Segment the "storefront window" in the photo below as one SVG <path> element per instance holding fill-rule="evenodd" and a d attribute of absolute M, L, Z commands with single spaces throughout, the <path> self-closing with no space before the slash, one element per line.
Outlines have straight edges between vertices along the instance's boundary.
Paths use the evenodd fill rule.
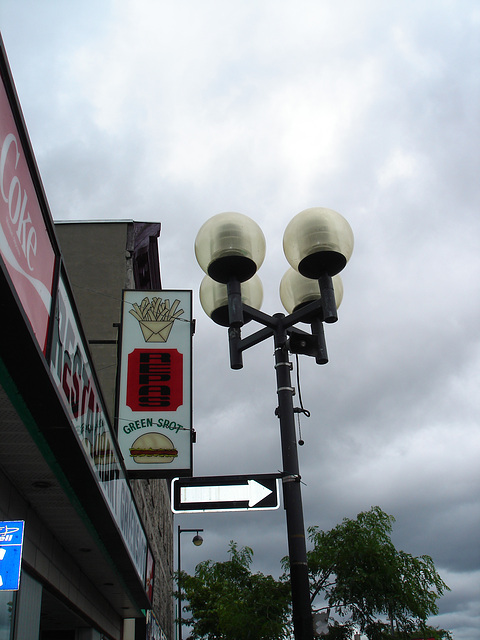
<path fill-rule="evenodd" d="M 10 640 L 13 616 L 15 592 L 11 591 L 0 591 L 0 640 Z"/>

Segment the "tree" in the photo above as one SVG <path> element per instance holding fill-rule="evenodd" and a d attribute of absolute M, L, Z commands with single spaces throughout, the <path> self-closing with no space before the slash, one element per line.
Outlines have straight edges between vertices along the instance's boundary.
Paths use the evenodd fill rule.
<path fill-rule="evenodd" d="M 438 613 L 437 600 L 448 588 L 435 569 L 432 558 L 426 555 L 415 557 L 402 551 L 397 551 L 391 540 L 391 535 L 394 518 L 377 507 L 372 507 L 369 511 L 358 514 L 357 519 L 346 519 L 327 533 L 316 527 L 309 528 L 309 538 L 314 547 L 308 554 L 312 604 L 318 595 L 322 595 L 327 607 L 333 609 L 341 616 L 346 616 L 371 639 L 393 637 L 396 633 L 409 634 L 403 637 L 421 637 L 410 635 L 416 630 L 424 630 L 428 616 Z"/>
<path fill-rule="evenodd" d="M 261 573 L 251 573 L 250 568 L 254 552 L 248 547 L 239 549 L 236 543 L 230 541 L 229 550 L 229 560 L 222 562 L 205 561 L 197 565 L 194 577 L 182 572 L 180 576 L 183 598 L 189 603 L 184 609 L 191 612 L 192 618 L 187 621 L 192 627 L 192 637 L 196 639 L 223 640 L 275 640 L 287 637 L 291 596 L 289 584 L 276 580 L 270 575 L 266 576 Z"/>
<path fill-rule="evenodd" d="M 437 600 L 448 588 L 437 572 L 432 559 L 426 555 L 416 557 L 396 549 L 391 540 L 394 518 L 373 506 L 369 511 L 358 514 L 357 519 L 345 519 L 332 530 L 325 532 L 316 527 L 309 528 L 309 538 L 313 546 L 308 555 L 312 608 L 318 598 L 323 598 L 324 609 L 333 610 L 340 616 L 340 621 L 331 622 L 324 640 L 349 640 L 352 636 L 354 629 L 358 629 L 371 640 L 396 640 L 429 638 L 451 640 L 450 632 L 426 626 L 427 619 L 438 612 Z M 240 548 L 232 541 L 229 548 L 230 559 L 225 562 L 206 561 L 197 565 L 194 577 L 182 572 L 181 582 L 192 618 L 188 621 L 193 627 L 193 639 L 202 640 L 280 640 L 291 636 L 290 603 L 291 599 L 290 584 L 286 574 L 279 581 L 260 573 L 252 574 L 250 568 L 254 552 L 248 547 Z M 284 559 L 284 566 L 288 567 L 288 559 Z"/>

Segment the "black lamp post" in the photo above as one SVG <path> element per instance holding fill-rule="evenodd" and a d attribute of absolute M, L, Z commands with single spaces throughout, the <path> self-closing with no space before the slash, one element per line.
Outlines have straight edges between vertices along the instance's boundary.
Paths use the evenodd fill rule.
<path fill-rule="evenodd" d="M 178 525 L 177 544 L 177 549 L 178 559 L 177 563 L 178 569 L 178 578 L 177 582 L 178 596 L 178 640 L 182 640 L 182 606 L 181 583 L 181 533 L 187 532 L 196 533 L 191 542 L 196 546 L 201 546 L 203 539 L 199 534 L 199 532 L 203 532 L 203 529 L 182 529 Z"/>
<path fill-rule="evenodd" d="M 304 522 L 293 405 L 294 390 L 291 383 L 289 352 L 313 356 L 318 364 L 325 364 L 328 360 L 322 324 L 337 321 L 337 310 L 343 294 L 343 288 L 338 273 L 344 268 L 353 250 L 353 234 L 347 221 L 338 213 L 329 209 L 313 208 L 301 212 L 291 220 L 285 232 L 283 242 L 285 255 L 292 268 L 283 277 L 280 287 L 280 297 L 289 315 L 280 313 L 270 316 L 258 310 L 262 300 L 262 288 L 256 272 L 263 262 L 265 251 L 265 241 L 262 231 L 254 221 L 240 213 L 222 213 L 208 220 L 198 232 L 195 244 L 196 258 L 207 275 L 200 286 L 200 300 L 205 311 L 216 323 L 228 327 L 231 368 L 238 369 L 243 367 L 242 352 L 270 337 L 274 338 L 278 407 L 275 413 L 279 416 L 283 467 L 283 495 L 286 514 L 291 583 L 294 632 L 296 640 L 312 640 L 313 634 Z M 242 326 L 252 319 L 264 327 L 242 338 Z M 294 327 L 299 322 L 310 324 L 310 333 Z"/>

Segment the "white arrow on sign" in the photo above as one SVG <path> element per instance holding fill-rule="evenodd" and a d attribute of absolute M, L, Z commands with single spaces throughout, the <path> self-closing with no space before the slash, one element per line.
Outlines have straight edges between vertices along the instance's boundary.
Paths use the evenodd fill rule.
<path fill-rule="evenodd" d="M 268 496 L 273 493 L 273 491 L 254 480 L 249 479 L 247 484 L 216 486 L 186 486 L 180 488 L 180 495 L 181 503 L 204 503 L 213 502 L 217 503 L 228 502 L 248 501 L 248 506 L 253 507 Z"/>

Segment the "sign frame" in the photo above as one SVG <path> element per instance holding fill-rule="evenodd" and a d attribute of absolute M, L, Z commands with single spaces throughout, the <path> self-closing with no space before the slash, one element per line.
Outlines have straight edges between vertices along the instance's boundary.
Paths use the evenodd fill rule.
<path fill-rule="evenodd" d="M 25 521 L 0 521 L 0 591 L 15 591 L 19 590 L 21 571 L 21 564 L 23 547 L 24 529 Z"/>
<path fill-rule="evenodd" d="M 270 474 L 260 474 L 177 478 L 173 478 L 171 486 L 171 495 L 172 511 L 177 514 L 190 513 L 275 510 L 280 507 L 280 480 L 282 476 L 279 472 Z M 249 483 L 256 483 L 271 492 L 249 506 L 248 489 Z M 205 499 L 196 491 L 189 492 L 189 489 L 205 490 Z M 243 495 L 239 496 L 236 489 L 240 486 L 245 486 L 245 492 L 241 491 Z M 222 496 L 222 488 L 227 488 L 224 496 Z M 189 493 L 196 496 L 189 501 Z"/>
<path fill-rule="evenodd" d="M 123 290 L 120 354 L 119 381 L 117 386 L 116 417 L 118 441 L 128 475 L 133 478 L 168 478 L 192 475 L 192 341 L 193 327 L 191 290 L 135 290 Z"/>

